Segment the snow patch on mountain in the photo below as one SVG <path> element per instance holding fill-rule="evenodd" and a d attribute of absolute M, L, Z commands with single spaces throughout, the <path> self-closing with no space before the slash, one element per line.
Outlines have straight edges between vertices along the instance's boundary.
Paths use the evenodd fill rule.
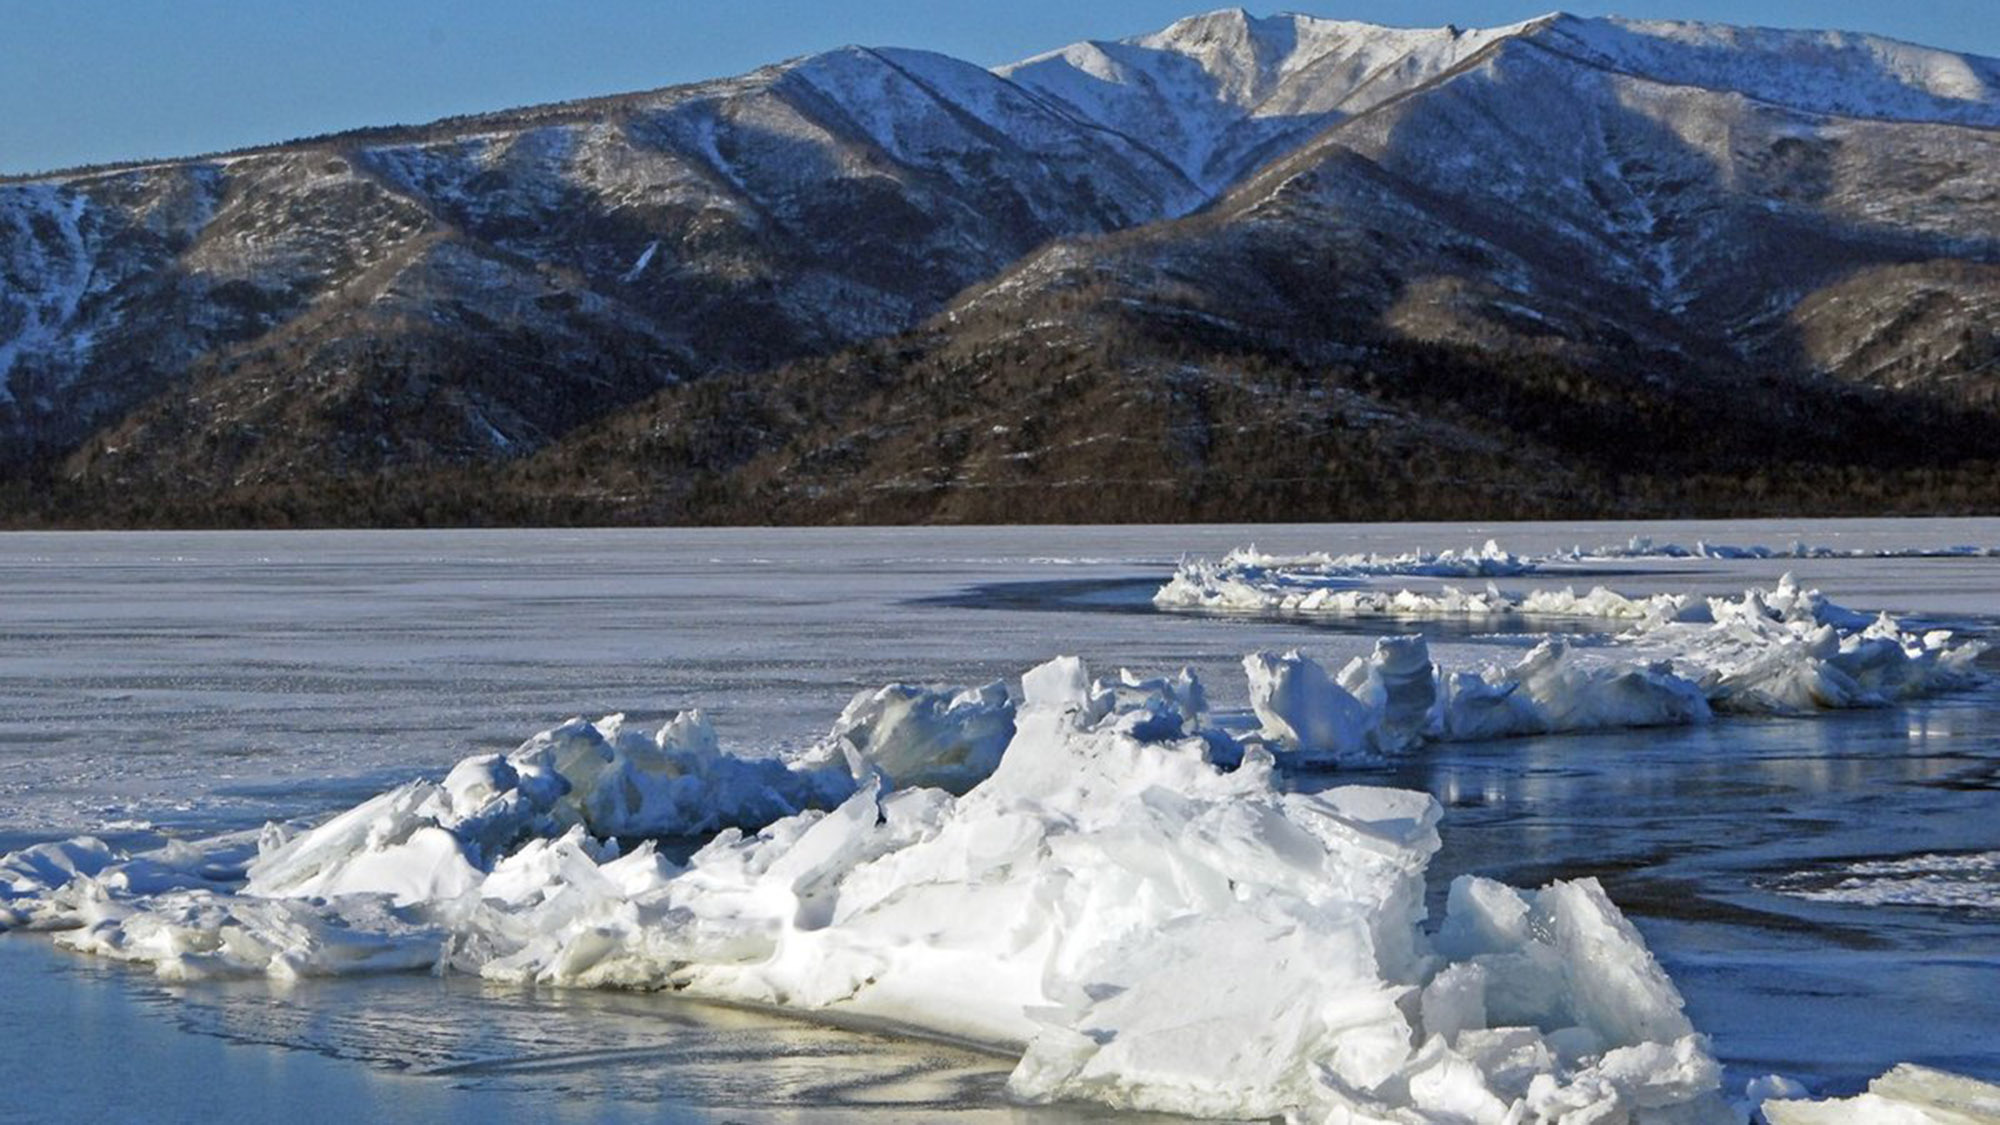
<path fill-rule="evenodd" d="M 1732 91 L 1779 105 L 1834 115 L 2000 127 L 2000 61 L 1858 33 L 1741 27 L 1708 23 L 1587 19 L 1563 15 L 1537 26 L 1537 42 L 1591 62 L 1666 83 Z"/>
<path fill-rule="evenodd" d="M 92 263 L 81 228 L 87 200 L 81 192 L 51 184 L 35 184 L 0 195 L 0 248 L 11 265 L 5 288 L 0 288 L 0 403 L 12 404 L 16 398 L 9 381 L 15 365 L 25 356 L 48 350 L 66 350 L 74 363 L 90 351 L 91 333 L 69 331 L 92 279 Z"/>
<path fill-rule="evenodd" d="M 619 279 L 623 282 L 629 283 L 637 280 L 653 259 L 659 248 L 660 244 L 659 240 L 653 240 L 648 244 L 635 261 L 633 266 Z"/>

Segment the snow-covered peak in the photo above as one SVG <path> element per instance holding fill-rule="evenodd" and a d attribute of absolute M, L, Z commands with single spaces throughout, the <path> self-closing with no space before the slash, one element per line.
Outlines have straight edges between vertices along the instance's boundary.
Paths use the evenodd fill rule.
<path fill-rule="evenodd" d="M 1528 23 L 1487 30 L 1395 28 L 1292 14 L 1256 18 L 1239 9 L 1226 9 L 1183 19 L 1158 32 L 1116 41 L 1084 41 L 997 69 L 997 73 L 1060 103 L 1077 115 L 1120 132 L 1157 152 L 1211 192 L 1225 187 L 1287 139 L 1295 139 L 1433 79 L 1491 43 L 1534 26 Z"/>
<path fill-rule="evenodd" d="M 1182 19 L 1159 32 L 1127 41 L 1132 45 L 1146 50 L 1167 52 L 1194 61 L 1215 84 L 1215 92 L 1224 102 L 1243 107 L 1252 106 L 1267 95 L 1276 82 L 1309 58 L 1315 45 L 1300 34 L 1315 21 L 1296 16 L 1254 17 L 1237 7 Z"/>
<path fill-rule="evenodd" d="M 996 69 L 997 74 L 1054 101 L 1079 118 L 1122 134 L 1179 168 L 1205 190 L 1215 193 L 1309 134 L 1437 80 L 1496 43 L 1520 39 L 1585 63 L 1663 83 L 1727 91 L 1805 111 L 1843 116 L 2000 126 L 2000 61 L 1858 33 L 1743 28 L 1726 25 L 1575 17 L 1560 12 L 1497 28 L 1402 28 L 1292 14 L 1258 17 L 1234 7 L 1185 18 L 1157 32 L 1119 40 L 1087 40 Z"/>

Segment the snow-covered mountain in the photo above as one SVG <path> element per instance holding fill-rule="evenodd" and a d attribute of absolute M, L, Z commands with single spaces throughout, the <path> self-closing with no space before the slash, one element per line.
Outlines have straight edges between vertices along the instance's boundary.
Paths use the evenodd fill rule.
<path fill-rule="evenodd" d="M 1604 68 L 1662 83 L 1738 93 L 1776 106 L 1847 116 L 2000 127 L 2000 62 L 1865 35 L 1740 28 L 1720 25 L 1589 19 L 1557 14 L 1494 29 L 1406 29 L 1288 14 L 1260 19 L 1233 8 L 1188 18 L 1154 34 L 1118 41 L 1086 41 L 1000 68 L 996 72 L 1056 100 L 1079 117 L 1109 125 L 1165 157 L 1210 192 L 1222 190 L 1291 141 L 1404 96 L 1507 41 L 1520 40 Z"/>
<path fill-rule="evenodd" d="M 1538 487 L 1605 499 L 1601 482 L 1676 466 L 1738 479 L 1775 447 L 1794 465 L 1956 473 L 2000 453 L 1990 422 L 2000 396 L 2000 62 L 1866 35 L 1548 16 L 1505 28 L 1408 29 L 1227 9 L 1128 40 L 1083 42 L 990 71 L 923 51 L 847 48 L 696 86 L 299 141 L 243 153 L 0 182 L 0 433 L 21 504 L 99 504 L 87 497 L 270 495 L 342 481 L 401 488 L 443 466 L 508 462 L 528 476 L 612 477 L 629 435 L 692 427 L 667 459 L 680 475 L 769 471 L 819 498 L 847 496 L 845 478 L 981 489 L 1048 462 L 1015 423 L 962 419 L 963 440 L 886 441 L 871 400 L 893 415 L 919 377 L 967 392 L 932 412 L 973 411 L 975 373 L 1018 394 L 1040 394 L 1031 372 L 1125 363 L 1132 385 L 1104 392 L 1122 404 L 1242 386 L 1227 356 L 1285 369 L 1319 393 L 1266 411 L 1395 431 L 1359 473 L 1389 481 L 1424 451 L 1511 450 L 1550 469 Z M 1620 404 L 1600 429 L 1645 416 L 1680 418 L 1702 450 L 1633 449 L 1633 434 L 1550 436 L 1537 421 L 1565 398 Z M 1906 437 L 1903 454 L 1856 453 L 1849 420 L 1873 418 Z M 659 518 L 730 518 L 649 500 L 656 474 L 618 494 Z M 1246 451 L 1227 471 L 1247 481 L 1299 474 Z M 1181 457 L 1174 491 L 1217 487 L 1219 469 Z M 1075 421 L 1084 448 L 1118 437 L 1102 409 Z M 1423 375 L 1437 348 L 1486 374 Z M 1508 381 L 1555 387 L 1472 401 Z M 796 518 L 842 518 L 838 500 L 795 511 Z M 713 504 L 746 503 L 733 477 Z M 757 510 L 786 510 L 774 482 Z"/>
<path fill-rule="evenodd" d="M 1616 337 L 1715 363 L 1743 360 L 1877 382 L 1953 380 L 1991 363 L 1992 302 L 1970 298 L 1966 285 L 2000 255 L 2000 63 L 1870 37 L 1551 16 L 1495 32 L 1400 33 L 1407 51 L 1382 74 L 1430 75 L 1381 98 L 1365 92 L 1334 101 L 1310 137 L 1233 179 L 1198 224 L 1161 224 L 1134 237 L 1158 259 L 1204 257 L 1173 272 L 1182 277 L 1234 279 L 1207 286 L 1219 302 L 1275 308 L 1310 300 L 1316 286 L 1245 256 L 1240 239 L 1269 241 L 1268 254 L 1296 257 L 1317 246 L 1346 271 L 1365 263 L 1375 277 L 1344 280 L 1341 304 L 1420 338 L 1489 342 L 1494 331 L 1577 342 Z M 1262 21 L 1220 12 L 1142 41 L 1194 58 L 1235 28 L 1252 41 L 1313 43 L 1258 80 L 1274 91 L 1360 41 L 1381 42 L 1380 30 L 1287 17 Z M 1882 270 L 1936 275 L 1936 293 L 1956 293 L 1948 317 L 1935 301 L 1895 298 L 1857 330 L 1879 346 L 1861 363 L 1857 338 L 1831 343 L 1840 331 L 1800 334 L 1797 316 L 1822 289 Z M 1070 247 L 1055 247 L 1011 270 L 1004 292 L 1076 266 Z M 1096 90 L 1097 97 L 1158 113 L 1163 79 Z M 1963 338 L 1923 342 L 1924 358 L 1869 330 L 1894 322 Z M 1254 103 L 1230 128 L 1253 128 L 1266 101 Z M 1316 81 L 1311 88 L 1337 98 L 1346 86 Z M 1236 58 L 1266 57 L 1244 46 Z"/>

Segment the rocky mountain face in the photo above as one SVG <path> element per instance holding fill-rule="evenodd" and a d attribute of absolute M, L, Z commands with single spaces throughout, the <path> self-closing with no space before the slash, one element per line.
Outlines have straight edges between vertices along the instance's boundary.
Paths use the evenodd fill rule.
<path fill-rule="evenodd" d="M 342 471 L 430 456 L 506 456 L 679 379 L 760 368 L 906 327 L 1047 239 L 1134 225 L 1195 204 L 1193 190 L 1153 155 L 1076 120 L 983 70 L 930 54 L 849 49 L 770 69 L 737 81 L 278 147 L 273 150 L 0 187 L 7 282 L 0 325 L 12 338 L 1 356 L 0 428 L 31 450 L 59 449 L 110 423 L 116 431 L 95 453 L 114 458 L 146 428 L 167 427 L 166 442 L 210 433 L 275 471 L 266 437 L 304 426 Z"/>
<path fill-rule="evenodd" d="M 1856 35 L 1551 17 L 1497 30 L 1409 30 L 1230 10 L 1127 41 L 1079 44 L 990 72 L 924 52 L 842 49 L 725 82 L 287 144 L 246 153 L 0 184 L 0 443 L 14 521 L 268 522 L 993 520 L 1986 509 L 2000 505 L 2000 62 Z"/>

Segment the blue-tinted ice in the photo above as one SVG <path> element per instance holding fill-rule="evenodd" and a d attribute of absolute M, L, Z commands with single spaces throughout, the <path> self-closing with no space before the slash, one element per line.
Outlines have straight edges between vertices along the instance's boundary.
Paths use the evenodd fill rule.
<path fill-rule="evenodd" d="M 1267 549 L 1451 547 L 1496 534 L 1511 547 L 1619 541 L 1626 528 L 1214 529 L 16 537 L 0 542 L 0 641 L 0 847 L 96 829 L 134 841 L 330 811 L 483 746 L 501 748 L 570 714 L 623 710 L 645 718 L 700 704 L 735 745 L 793 746 L 814 736 L 854 688 L 900 678 L 970 682 L 1014 674 L 1058 650 L 1155 671 L 1192 663 L 1229 707 L 1240 653 L 1261 646 L 1361 652 L 1373 633 L 1284 620 L 1167 618 L 1142 611 L 1145 596 L 1182 550 L 1213 553 L 1253 539 Z M 1992 688 L 1892 710 L 1670 730 L 1432 746 L 1399 766 L 1340 778 L 1426 788 L 1449 806 L 1435 886 L 1464 870 L 1522 883 L 1595 873 L 1642 928 L 1739 1079 L 1777 1069 L 1843 1091 L 1905 1058 L 2000 1078 L 2000 909 L 1972 898 L 1941 906 L 1813 895 L 1908 857 L 1976 857 L 2000 848 L 2000 697 Z M 259 1105 L 310 1117 L 324 1097 L 409 1099 L 452 1116 L 470 1104 L 562 1108 L 561 1092 L 609 1096 L 592 1103 L 778 1119 L 845 1098 L 908 1100 L 912 1118 L 995 1111 L 1007 1061 L 637 996 L 546 995 L 411 978 L 329 983 L 282 995 L 261 984 L 182 989 L 172 1005 L 151 982 L 49 956 L 35 939 L 6 938 L 0 948 L 79 1049 L 112 1070 L 145 1059 L 216 1079 L 185 1086 L 186 1107 L 215 1103 L 220 1082 Z M 1960 624 L 2000 612 L 2000 566 L 1990 560 L 1703 560 L 1633 565 L 1644 574 L 1594 579 L 1630 589 L 1736 590 L 1790 568 L 1852 605 L 1918 611 Z M 1743 542 L 2000 543 L 2000 524 L 1889 523 L 1791 528 L 1721 527 L 1678 536 Z M 371 1069 L 255 1049 L 220 1052 L 175 1028 L 382 1064 Z M 88 1100 L 20 1049 L 15 1087 Z M 1441 656 L 1522 642 L 1455 629 L 1433 634 Z M 1056 581 L 1084 596 L 1021 597 L 1019 584 Z M 384 1076 L 387 1067 L 444 1072 L 422 1080 Z"/>

